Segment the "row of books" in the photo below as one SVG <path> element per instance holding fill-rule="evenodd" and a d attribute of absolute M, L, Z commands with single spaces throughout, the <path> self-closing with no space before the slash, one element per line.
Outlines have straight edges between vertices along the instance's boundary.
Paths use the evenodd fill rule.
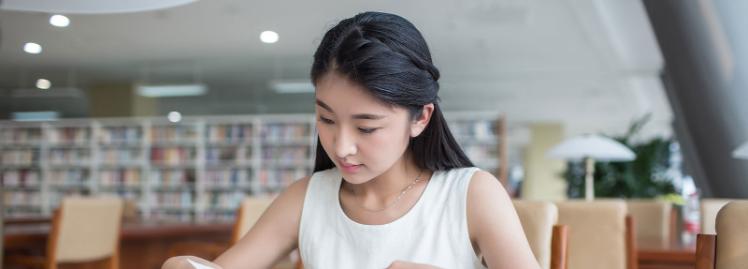
<path fill-rule="evenodd" d="M 40 185 L 40 173 L 38 170 L 28 169 L 21 169 L 19 170 L 10 170 L 2 171 L 2 174 L 0 174 L 2 181 L 2 186 L 6 187 L 36 187 Z"/>
<path fill-rule="evenodd" d="M 27 209 L 33 208 L 37 208 L 41 206 L 41 194 L 38 192 L 16 191 L 4 191 L 3 197 L 4 199 L 4 205 L 7 207 L 21 207 Z"/>
<path fill-rule="evenodd" d="M 262 150 L 262 161 L 270 163 L 295 163 L 301 160 L 302 161 L 308 160 L 310 155 L 310 148 L 307 146 L 264 146 Z"/>
<path fill-rule="evenodd" d="M 135 144 L 139 143 L 143 138 L 143 128 L 139 126 L 114 126 L 110 127 L 103 127 L 99 134 L 99 143 L 112 143 Z"/>
<path fill-rule="evenodd" d="M 85 185 L 89 180 L 90 176 L 90 172 L 86 169 L 64 169 L 62 170 L 55 170 L 49 171 L 49 183 L 54 186 L 78 186 Z"/>
<path fill-rule="evenodd" d="M 54 148 L 49 151 L 48 159 L 50 164 L 61 165 L 76 165 L 85 164 L 91 160 L 91 149 L 71 148 Z"/>
<path fill-rule="evenodd" d="M 156 126 L 151 128 L 151 142 L 187 142 L 196 141 L 198 138 L 198 134 L 195 125 L 174 125 L 172 126 Z"/>
<path fill-rule="evenodd" d="M 250 143 L 252 139 L 253 135 L 253 126 L 250 124 L 232 124 L 228 125 L 211 125 L 206 128 L 207 141 L 210 143 Z"/>
<path fill-rule="evenodd" d="M 251 178 L 252 174 L 252 169 L 247 169 L 233 168 L 235 169 L 212 170 L 204 172 L 205 178 L 204 184 L 208 189 L 217 188 L 229 188 L 244 187 L 249 186 L 249 182 Z"/>
<path fill-rule="evenodd" d="M 0 129 L 0 143 L 5 144 L 14 144 L 37 143 L 42 140 L 42 129 L 38 127 L 33 127 L 31 128 L 14 128 Z"/>
<path fill-rule="evenodd" d="M 225 192 L 211 192 L 207 193 L 208 209 L 219 210 L 232 210 L 236 209 L 241 202 L 247 195 L 242 192 L 236 191 L 227 193 Z"/>
<path fill-rule="evenodd" d="M 263 141 L 282 141 L 297 140 L 301 138 L 307 138 L 311 136 L 311 129 L 309 124 L 297 124 L 280 123 L 276 124 L 268 124 L 264 125 L 262 129 L 260 135 Z"/>
<path fill-rule="evenodd" d="M 151 148 L 150 160 L 154 163 L 162 165 L 175 165 L 194 164 L 197 157 L 196 150 L 194 147 L 158 147 L 154 148 Z"/>
<path fill-rule="evenodd" d="M 101 186 L 109 188 L 124 187 L 133 187 L 140 186 L 141 180 L 141 170 L 137 168 L 123 168 L 119 169 L 105 170 L 99 172 L 99 178 Z"/>
<path fill-rule="evenodd" d="M 141 197 L 141 193 L 139 191 L 130 189 L 105 189 L 101 192 L 110 195 L 115 195 L 124 199 L 132 201 L 139 201 Z"/>
<path fill-rule="evenodd" d="M 47 132 L 47 141 L 54 144 L 82 144 L 90 142 L 91 134 L 91 129 L 87 127 L 58 127 L 52 128 Z"/>
<path fill-rule="evenodd" d="M 0 164 L 5 165 L 34 165 L 38 164 L 40 157 L 40 151 L 37 149 L 15 149 L 11 150 L 7 150 L 3 151 L 0 160 L 2 161 Z"/>
<path fill-rule="evenodd" d="M 248 160 L 252 159 L 252 153 L 251 148 L 242 146 L 240 147 L 211 147 L 206 150 L 205 159 L 207 164 L 215 164 L 228 162 L 239 163 L 243 163 Z"/>
<path fill-rule="evenodd" d="M 180 210 L 191 210 L 193 206 L 193 192 L 185 190 L 181 192 L 155 193 L 151 198 L 150 204 L 158 206 L 154 209 Z"/>
<path fill-rule="evenodd" d="M 170 188 L 191 186 L 195 181 L 195 170 L 187 170 L 177 169 L 171 170 L 165 169 L 167 170 L 150 170 L 150 185 L 154 187 L 170 187 Z"/>
<path fill-rule="evenodd" d="M 137 164 L 143 162 L 142 150 L 135 148 L 110 148 L 101 150 L 101 154 L 100 158 L 102 163 L 115 165 L 130 164 Z"/>
<path fill-rule="evenodd" d="M 272 169 L 263 169 L 259 171 L 258 186 L 260 188 L 257 192 L 265 193 L 268 192 L 276 192 L 281 190 L 290 185 L 290 184 L 303 177 L 311 174 L 310 169 L 304 168 L 295 168 L 293 169 L 284 169 L 280 170 Z"/>

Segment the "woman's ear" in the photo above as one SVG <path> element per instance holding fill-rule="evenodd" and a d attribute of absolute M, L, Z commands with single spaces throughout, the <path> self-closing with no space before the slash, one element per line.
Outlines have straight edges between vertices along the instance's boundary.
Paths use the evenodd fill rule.
<path fill-rule="evenodd" d="M 411 124 L 411 137 L 415 137 L 419 136 L 428 125 L 434 110 L 434 103 L 430 103 L 423 106 L 421 112 Z"/>

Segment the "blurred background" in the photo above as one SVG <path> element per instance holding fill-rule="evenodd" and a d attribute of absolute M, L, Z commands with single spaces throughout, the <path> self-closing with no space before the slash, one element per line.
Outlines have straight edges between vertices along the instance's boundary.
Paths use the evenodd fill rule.
<path fill-rule="evenodd" d="M 585 173 L 591 172 L 595 197 L 665 201 L 676 208 L 672 233 L 679 242 L 693 243 L 702 226 L 701 199 L 748 197 L 748 126 L 747 89 L 748 35 L 742 33 L 748 2 L 721 0 L 605 1 L 601 0 L 355 1 L 215 1 L 169 0 L 101 1 L 1 0 L 0 5 L 0 169 L 5 220 L 47 221 L 67 196 L 113 195 L 126 199 L 125 209 L 134 223 L 233 223 L 241 203 L 247 197 L 273 195 L 295 180 L 311 172 L 315 145 L 313 87 L 308 79 L 314 50 L 325 32 L 340 20 L 368 10 L 395 13 L 411 21 L 422 33 L 441 72 L 441 105 L 459 142 L 477 166 L 496 175 L 515 199 L 557 201 L 585 197 Z M 555 155 L 549 152 L 573 138 L 596 136 L 626 148 L 635 156 L 625 160 L 586 152 L 588 145 L 575 145 Z M 587 168 L 584 159 L 597 161 Z"/>

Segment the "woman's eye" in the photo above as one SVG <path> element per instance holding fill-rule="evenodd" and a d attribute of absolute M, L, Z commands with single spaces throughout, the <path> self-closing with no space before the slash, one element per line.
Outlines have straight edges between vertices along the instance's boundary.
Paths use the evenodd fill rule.
<path fill-rule="evenodd" d="M 364 133 L 365 134 L 370 134 L 377 130 L 379 128 L 358 128 L 360 132 Z"/>
<path fill-rule="evenodd" d="M 320 122 L 324 123 L 325 124 L 333 124 L 334 122 L 333 120 L 322 117 L 319 117 Z"/>

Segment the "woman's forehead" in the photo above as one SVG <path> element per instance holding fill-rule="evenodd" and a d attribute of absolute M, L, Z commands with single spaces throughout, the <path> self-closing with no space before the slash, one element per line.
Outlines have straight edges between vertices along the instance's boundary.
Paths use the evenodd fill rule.
<path fill-rule="evenodd" d="M 337 113 L 358 113 L 364 111 L 368 112 L 393 113 L 397 112 L 396 106 L 387 103 L 377 98 L 367 89 L 363 86 L 337 74 L 335 75 L 327 75 L 318 81 L 315 92 L 315 96 L 318 108 L 320 105 L 325 109 Z"/>

